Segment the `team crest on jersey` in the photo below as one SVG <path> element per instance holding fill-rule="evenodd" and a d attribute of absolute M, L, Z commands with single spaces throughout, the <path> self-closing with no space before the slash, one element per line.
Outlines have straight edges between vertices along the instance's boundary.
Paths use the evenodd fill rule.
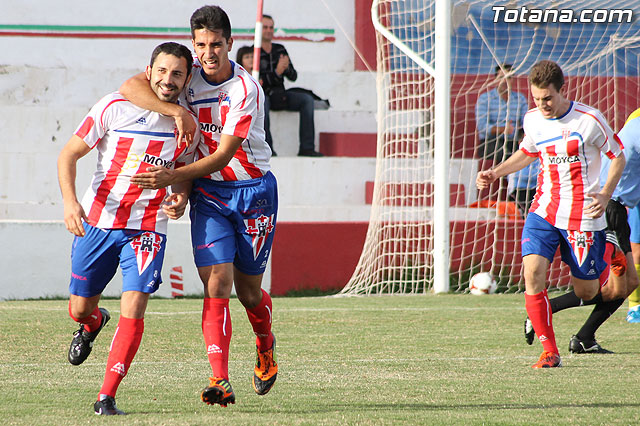
<path fill-rule="evenodd" d="M 163 237 L 161 235 L 151 232 L 144 232 L 133 239 L 130 244 L 136 254 L 136 258 L 139 274 L 140 276 L 151 263 L 159 252 L 162 246 Z"/>
<path fill-rule="evenodd" d="M 589 250 L 594 243 L 593 232 L 567 231 L 567 239 L 571 246 L 574 252 L 577 261 L 579 266 L 582 266 L 588 254 Z"/>
<path fill-rule="evenodd" d="M 274 230 L 273 220 L 274 214 L 268 217 L 264 215 L 260 215 L 258 218 L 248 219 L 244 219 L 247 234 L 252 235 L 252 243 L 254 258 L 256 260 L 268 236 Z"/>
<path fill-rule="evenodd" d="M 227 92 L 226 94 L 225 92 L 221 90 L 219 91 L 218 92 L 218 100 L 220 105 L 222 105 L 224 103 L 229 104 L 230 99 Z"/>
<path fill-rule="evenodd" d="M 571 130 L 569 129 L 563 129 L 562 128 L 561 133 L 563 140 L 564 140 L 568 139 L 571 134 Z"/>

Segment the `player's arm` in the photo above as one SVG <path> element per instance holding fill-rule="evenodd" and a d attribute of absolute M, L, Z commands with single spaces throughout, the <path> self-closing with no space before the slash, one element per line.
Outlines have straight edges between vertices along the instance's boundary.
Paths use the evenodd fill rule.
<path fill-rule="evenodd" d="M 144 189 L 159 189 L 180 182 L 189 181 L 206 176 L 221 170 L 228 165 L 242 143 L 244 139 L 240 137 L 224 134 L 222 134 L 218 148 L 214 153 L 195 162 L 175 170 L 168 169 L 164 167 L 156 166 L 148 168 L 146 173 L 140 173 L 135 175 L 130 179 L 133 183 Z"/>
<path fill-rule="evenodd" d="M 601 216 L 605 213 L 607 205 L 622 175 L 626 162 L 624 152 L 621 152 L 619 156 L 611 160 L 607 177 L 607 179 L 600 192 L 596 193 L 588 193 L 587 195 L 594 200 L 586 206 L 585 211 L 586 215 L 593 218 L 597 218 Z"/>
<path fill-rule="evenodd" d="M 481 190 L 486 188 L 498 179 L 502 177 L 522 169 L 535 161 L 537 157 L 525 154 L 522 150 L 518 150 L 505 161 L 494 168 L 489 170 L 479 172 L 477 176 L 476 183 L 477 188 Z"/>
<path fill-rule="evenodd" d="M 84 211 L 77 198 L 75 185 L 77 170 L 77 161 L 88 153 L 91 149 L 79 136 L 73 135 L 64 147 L 59 155 L 57 164 L 58 168 L 58 179 L 63 199 L 64 209 L 64 219 L 65 225 L 69 232 L 77 236 L 82 237 L 85 233 L 82 222 L 88 220 Z"/>
<path fill-rule="evenodd" d="M 186 140 L 187 144 L 192 144 L 194 134 L 196 130 L 196 124 L 190 112 L 185 108 L 176 103 L 161 101 L 150 87 L 149 82 L 144 72 L 131 77 L 123 83 L 119 89 L 120 94 L 126 98 L 131 102 L 141 108 L 157 112 L 163 115 L 173 117 L 176 123 L 178 131 L 178 141 Z"/>

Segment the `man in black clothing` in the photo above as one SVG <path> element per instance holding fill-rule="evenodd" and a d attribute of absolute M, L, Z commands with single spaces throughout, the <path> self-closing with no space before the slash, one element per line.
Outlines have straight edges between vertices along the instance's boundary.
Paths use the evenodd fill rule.
<path fill-rule="evenodd" d="M 263 15 L 262 22 L 263 27 L 260 63 L 260 76 L 265 94 L 265 124 L 266 140 L 273 152 L 273 143 L 270 130 L 269 109 L 277 110 L 300 111 L 300 119 L 299 135 L 300 143 L 298 156 L 320 157 L 324 155 L 315 150 L 314 105 L 314 97 L 308 93 L 284 89 L 284 78 L 294 82 L 297 78 L 297 73 L 291 62 L 284 46 L 272 42 L 274 30 L 274 22 L 272 17 L 268 15 Z"/>

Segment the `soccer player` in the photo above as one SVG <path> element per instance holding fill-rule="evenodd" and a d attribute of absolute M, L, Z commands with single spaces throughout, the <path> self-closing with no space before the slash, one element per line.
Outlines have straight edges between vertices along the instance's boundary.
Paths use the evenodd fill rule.
<path fill-rule="evenodd" d="M 631 233 L 630 240 L 636 273 L 640 276 L 640 205 L 638 205 L 629 211 L 629 224 Z M 640 285 L 628 296 L 629 304 L 628 312 L 626 318 L 629 323 L 640 323 Z"/>
<path fill-rule="evenodd" d="M 582 300 L 576 296 L 574 292 L 569 292 L 550 300 L 551 309 L 553 313 L 569 308 L 585 305 L 596 305 L 581 329 L 570 340 L 569 351 L 575 353 L 613 353 L 600 345 L 595 338 L 596 331 L 622 304 L 628 296 L 631 302 L 639 283 L 637 270 L 626 266 L 636 263 L 632 252 L 630 223 L 636 228 L 634 213 L 638 214 L 636 209 L 640 202 L 640 174 L 636 173 L 640 165 L 640 110 L 636 110 L 628 119 L 618 136 L 623 144 L 626 162 L 626 166 L 607 206 L 606 215 L 608 230 L 613 231 L 620 248 L 613 257 L 611 266 L 613 272 L 607 284 L 602 287 L 601 292 L 593 300 Z M 532 344 L 534 333 L 527 318 L 525 322 L 525 336 L 527 343 Z M 601 179 L 605 178 L 609 172 L 610 162 L 605 157 L 601 173 Z M 627 209 L 633 214 L 628 216 Z"/>
<path fill-rule="evenodd" d="M 153 168 L 134 177 L 132 181 L 144 188 L 159 188 L 185 180 L 194 180 L 190 211 L 192 242 L 196 266 L 204 287 L 204 303 L 202 315 L 202 329 L 212 375 L 201 395 L 202 402 L 224 406 L 235 402 L 235 395 L 229 382 L 228 359 L 232 329 L 229 311 L 229 299 L 234 283 L 238 298 L 244 307 L 256 335 L 257 359 L 253 376 L 254 391 L 261 396 L 269 392 L 277 377 L 278 366 L 274 355 L 275 338 L 271 330 L 272 314 L 272 298 L 260 287 L 271 249 L 277 214 L 277 185 L 269 164 L 271 151 L 265 140 L 264 125 L 264 94 L 260 86 L 246 70 L 229 60 L 228 55 L 232 48 L 231 27 L 227 14 L 218 6 L 205 6 L 192 13 L 191 22 L 192 43 L 199 62 L 194 66 L 193 78 L 188 87 L 188 103 L 197 113 L 204 138 L 194 163 L 176 170 Z M 121 92 L 134 103 L 179 119 L 185 113 L 181 106 L 159 101 L 150 95 L 139 74 L 131 78 L 121 88 Z"/>
<path fill-rule="evenodd" d="M 117 92 L 105 96 L 93 107 L 60 153 L 58 160 L 58 176 L 64 204 L 64 220 L 67 228 L 75 237 L 72 248 L 69 314 L 80 326 L 73 338 L 68 354 L 69 362 L 74 365 L 82 364 L 91 352 L 94 340 L 110 319 L 109 311 L 98 306 L 102 292 L 113 277 L 119 264 L 122 270 L 121 314 L 108 357 L 105 377 L 94 408 L 95 414 L 106 415 L 125 414 L 116 407 L 115 396 L 118 386 L 127 373 L 140 344 L 144 327 L 144 315 L 150 294 L 159 288 L 166 241 L 167 220 L 181 218 L 187 205 L 190 184 L 178 183 L 172 187 L 173 191 L 169 196 L 166 189 L 142 189 L 130 182 L 132 175 L 153 165 L 171 169 L 193 161 L 196 144 L 178 146 L 174 119 L 134 106 Z M 146 84 L 158 99 L 175 103 L 191 76 L 192 57 L 188 47 L 175 43 L 163 43 L 155 48 L 144 75 Z M 98 149 L 98 163 L 92 181 L 81 202 L 77 200 L 75 186 L 77 161 L 94 148 Z"/>
<path fill-rule="evenodd" d="M 555 62 L 544 60 L 534 65 L 529 75 L 530 90 L 536 106 L 525 115 L 524 124 L 525 136 L 518 151 L 494 169 L 479 172 L 476 182 L 479 189 L 484 189 L 497 179 L 522 168 L 539 158 L 541 167 L 537 192 L 525 222 L 522 237 L 522 250 L 525 286 L 525 306 L 534 329 L 543 346 L 543 353 L 533 368 L 554 368 L 562 365 L 556 342 L 545 282 L 548 269 L 556 251 L 560 247 L 562 259 L 571 268 L 571 280 L 576 295 L 583 300 L 591 300 L 596 296 L 599 286 L 598 278 L 608 266 L 604 260 L 606 222 L 604 217 L 605 209 L 625 166 L 625 159 L 621 143 L 599 111 L 586 105 L 565 98 L 563 94 L 564 79 L 562 70 Z M 606 182 L 600 187 L 600 152 L 612 159 Z"/>

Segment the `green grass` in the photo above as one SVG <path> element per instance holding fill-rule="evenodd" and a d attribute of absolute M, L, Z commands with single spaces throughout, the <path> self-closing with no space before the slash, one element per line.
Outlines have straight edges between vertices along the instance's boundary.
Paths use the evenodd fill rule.
<path fill-rule="evenodd" d="M 463 295 L 392 296 L 341 298 L 274 298 L 274 328 L 278 341 L 279 377 L 270 394 L 260 397 L 254 393 L 250 384 L 254 359 L 254 336 L 238 300 L 231 300 L 233 334 L 229 375 L 238 401 L 227 408 L 205 406 L 198 396 L 210 373 L 200 329 L 201 301 L 193 299 L 173 300 L 151 299 L 147 312 L 144 338 L 134 363 L 117 392 L 118 407 L 129 413 L 128 417 L 98 419 L 91 410 L 102 381 L 109 343 L 119 316 L 119 301 L 106 299 L 102 305 L 111 311 L 113 319 L 97 340 L 92 355 L 82 366 L 71 366 L 65 357 L 75 326 L 68 316 L 66 300 L 0 302 L 0 417 L 5 424 L 56 425 L 97 423 L 106 424 L 191 425 L 220 424 L 236 425 L 391 424 L 513 424 L 517 425 L 602 424 L 636 424 L 640 415 L 638 326 L 625 323 L 625 304 L 598 332 L 600 344 L 617 352 L 613 355 L 568 355 L 567 343 L 591 310 L 578 307 L 553 316 L 564 368 L 534 371 L 530 367 L 542 352 L 539 343 L 527 347 L 521 333 L 525 312 L 522 294 L 479 296 Z"/>

